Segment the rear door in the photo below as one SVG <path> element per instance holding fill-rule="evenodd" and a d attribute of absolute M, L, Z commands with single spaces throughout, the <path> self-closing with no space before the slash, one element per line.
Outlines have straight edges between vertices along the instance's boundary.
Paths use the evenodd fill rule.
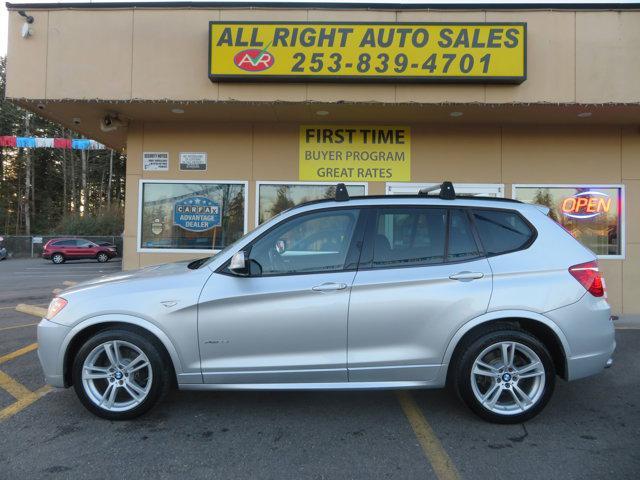
<path fill-rule="evenodd" d="M 448 343 L 455 331 L 467 321 L 486 312 L 492 291 L 492 277 L 489 265 L 481 250 L 469 213 L 466 209 L 414 206 L 378 208 L 369 223 L 360 266 L 353 284 L 349 309 L 348 342 L 348 364 L 349 380 L 356 382 L 379 381 L 427 381 L 433 379 L 438 372 Z"/>

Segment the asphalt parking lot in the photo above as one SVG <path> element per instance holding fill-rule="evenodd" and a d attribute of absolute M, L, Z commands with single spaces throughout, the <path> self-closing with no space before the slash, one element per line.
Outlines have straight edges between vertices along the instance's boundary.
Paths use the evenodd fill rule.
<path fill-rule="evenodd" d="M 42 260 L 11 260 L 0 263 L 0 479 L 49 478 L 118 478 L 157 479 L 172 478 L 347 479 L 488 478 L 637 479 L 640 472 L 640 330 L 629 328 L 617 330 L 616 365 L 598 376 L 571 383 L 558 382 L 554 396 L 542 415 L 523 425 L 504 426 L 488 424 L 475 417 L 447 391 L 377 392 L 173 392 L 164 402 L 138 421 L 111 422 L 95 418 L 81 406 L 72 390 L 52 390 L 45 387 L 35 351 L 37 317 L 14 311 L 19 302 L 43 307 L 51 296 L 51 289 L 63 287 L 63 281 L 79 281 L 121 269 L 119 263 L 76 262 L 57 266 Z"/>

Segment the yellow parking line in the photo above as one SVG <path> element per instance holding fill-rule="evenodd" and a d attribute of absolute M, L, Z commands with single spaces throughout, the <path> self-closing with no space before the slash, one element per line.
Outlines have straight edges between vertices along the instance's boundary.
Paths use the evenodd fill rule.
<path fill-rule="evenodd" d="M 413 398 L 409 392 L 405 391 L 398 391 L 397 396 L 401 406 L 416 436 L 418 441 L 429 461 L 436 475 L 439 480 L 458 480 L 460 476 L 451 459 L 444 449 L 442 445 Z"/>
<path fill-rule="evenodd" d="M 3 355 L 5 356 L 0 356 L 0 364 L 6 363 L 6 362 L 37 349 L 38 346 L 36 342 L 26 346 L 20 349 L 10 353 Z"/>
<path fill-rule="evenodd" d="M 15 398 L 19 400 L 32 394 L 32 392 L 4 372 L 0 371 L 0 387 L 6 391 Z"/>
<path fill-rule="evenodd" d="M 50 392 L 53 388 L 48 385 L 45 385 L 37 390 L 28 394 L 0 411 L 0 422 L 18 413 L 27 407 L 32 404 L 40 398 Z"/>
<path fill-rule="evenodd" d="M 46 309 L 32 305 L 26 304 L 18 304 L 15 308 L 16 311 L 32 315 L 38 317 L 43 317 L 47 314 L 47 309 Z"/>
<path fill-rule="evenodd" d="M 618 330 L 640 330 L 640 326 L 616 326 L 615 329 Z"/>
<path fill-rule="evenodd" d="M 68 281 L 68 280 L 66 281 L 62 281 L 63 285 L 68 286 L 73 286 L 77 285 L 78 282 L 72 281 Z"/>
<path fill-rule="evenodd" d="M 24 324 L 0 328 L 0 331 L 3 331 L 8 330 L 21 328 L 25 327 L 34 326 L 38 325 L 38 323 L 31 323 L 29 324 Z"/>
<path fill-rule="evenodd" d="M 63 291 L 63 289 L 59 288 L 55 288 L 57 289 L 53 289 L 52 292 L 53 295 L 57 295 Z"/>

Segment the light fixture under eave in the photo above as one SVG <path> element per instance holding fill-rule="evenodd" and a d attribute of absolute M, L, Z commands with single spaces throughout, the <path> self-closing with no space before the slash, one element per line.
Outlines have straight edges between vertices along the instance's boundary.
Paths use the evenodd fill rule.
<path fill-rule="evenodd" d="M 592 112 L 581 112 L 576 115 L 580 118 L 588 118 L 592 116 Z"/>
<path fill-rule="evenodd" d="M 183 114 L 185 112 L 184 109 L 180 108 L 172 108 L 171 111 L 172 113 L 177 114 Z"/>
<path fill-rule="evenodd" d="M 316 115 L 321 116 L 325 116 L 329 115 L 329 111 L 323 110 L 318 110 L 317 112 L 316 110 Z"/>
<path fill-rule="evenodd" d="M 460 117 L 465 113 L 457 111 L 454 111 L 449 113 L 449 115 L 452 117 Z"/>

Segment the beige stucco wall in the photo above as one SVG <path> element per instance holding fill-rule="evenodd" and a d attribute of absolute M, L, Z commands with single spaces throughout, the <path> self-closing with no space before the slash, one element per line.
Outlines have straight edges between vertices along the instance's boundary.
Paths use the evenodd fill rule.
<path fill-rule="evenodd" d="M 640 252 L 640 224 L 637 220 L 640 208 L 640 131 L 636 128 L 598 127 L 582 128 L 487 126 L 456 128 L 426 125 L 412 125 L 412 182 L 449 180 L 472 183 L 503 183 L 508 197 L 513 183 L 623 183 L 626 188 L 626 260 L 601 260 L 608 287 L 610 301 L 616 313 L 640 314 Z M 158 263 L 201 256 L 196 254 L 136 253 L 136 237 L 138 217 L 138 180 L 143 179 L 249 180 L 248 204 L 248 223 L 250 229 L 254 227 L 256 180 L 298 180 L 298 125 L 147 123 L 133 125 L 128 143 L 127 190 L 124 266 L 128 269 Z M 179 151 L 202 151 L 208 154 L 208 172 L 179 172 L 177 162 Z M 168 151 L 170 155 L 170 172 L 141 172 L 142 151 Z M 369 183 L 369 194 L 384 194 L 384 183 Z"/>
<path fill-rule="evenodd" d="M 530 11 L 399 11 L 348 10 L 173 9 L 136 8 L 132 9 L 58 9 L 29 11 L 35 18 L 32 37 L 24 39 L 19 35 L 23 20 L 14 10 L 9 15 L 8 82 L 7 97 L 32 99 L 181 100 L 303 101 L 326 102 L 347 101 L 380 102 L 462 103 L 466 102 L 509 103 L 513 102 L 576 103 L 640 102 L 640 57 L 637 46 L 640 42 L 640 12 Z M 353 85 L 319 84 L 212 84 L 207 77 L 207 36 L 208 20 L 370 21 L 460 21 L 501 22 L 526 21 L 528 25 L 527 61 L 529 78 L 521 85 L 405 85 L 383 84 Z"/>

